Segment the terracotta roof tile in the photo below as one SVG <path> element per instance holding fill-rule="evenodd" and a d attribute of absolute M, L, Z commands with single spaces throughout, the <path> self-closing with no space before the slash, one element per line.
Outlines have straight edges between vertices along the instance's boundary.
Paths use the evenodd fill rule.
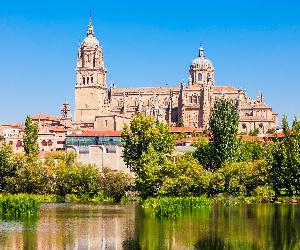
<path fill-rule="evenodd" d="M 180 132 L 185 133 L 199 132 L 203 132 L 203 129 L 199 128 L 187 127 L 170 127 L 170 132 L 175 133 L 182 133 Z"/>
<path fill-rule="evenodd" d="M 44 120 L 53 121 L 57 121 L 55 122 L 59 121 L 59 118 L 51 115 L 43 114 L 35 114 L 37 115 L 33 115 L 31 116 L 32 120 Z"/>
<path fill-rule="evenodd" d="M 120 137 L 121 136 L 121 132 L 119 131 L 79 131 L 81 132 L 71 133 L 73 134 L 68 134 L 67 137 L 88 137 L 99 136 L 103 136 Z"/>
<path fill-rule="evenodd" d="M 68 130 L 63 126 L 49 126 L 48 129 L 49 127 L 49 131 L 58 132 L 65 132 Z"/>
<path fill-rule="evenodd" d="M 189 137 L 185 138 L 181 138 L 176 140 L 177 144 L 179 142 L 190 142 L 199 140 L 200 138 L 205 140 L 209 140 L 209 138 L 207 137 Z"/>

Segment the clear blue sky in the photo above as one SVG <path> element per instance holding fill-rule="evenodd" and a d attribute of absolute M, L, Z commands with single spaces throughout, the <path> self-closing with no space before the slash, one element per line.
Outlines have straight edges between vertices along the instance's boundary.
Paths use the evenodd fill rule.
<path fill-rule="evenodd" d="M 216 72 L 216 84 L 221 85 L 232 85 L 245 88 L 251 97 L 255 97 L 260 89 L 263 93 L 266 100 L 280 116 L 286 113 L 290 118 L 296 115 L 300 118 L 300 80 L 300 5 L 299 1 L 246 1 L 207 1 L 85 1 L 56 1 L 22 1 L 2 1 L 0 9 L 0 49 L 1 53 L 0 68 L 1 95 L 0 100 L 0 123 L 22 121 L 27 114 L 46 113 L 57 115 L 64 100 L 69 100 L 73 109 L 76 58 L 78 43 L 85 37 L 89 16 L 89 10 L 92 9 L 95 32 L 103 47 L 105 64 L 108 71 L 108 86 L 114 79 L 119 87 L 177 85 L 183 78 L 187 82 L 190 62 L 197 55 L 200 42 L 204 45 L 207 57 L 213 61 Z"/>

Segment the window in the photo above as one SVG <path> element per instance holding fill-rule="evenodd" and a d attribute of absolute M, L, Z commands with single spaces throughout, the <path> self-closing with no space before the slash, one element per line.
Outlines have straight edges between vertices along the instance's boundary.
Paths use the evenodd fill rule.
<path fill-rule="evenodd" d="M 262 130 L 263 126 L 263 123 L 260 123 L 259 125 L 259 129 L 260 127 Z"/>
<path fill-rule="evenodd" d="M 85 77 L 83 77 L 83 83 L 85 86 Z"/>
<path fill-rule="evenodd" d="M 47 146 L 47 142 L 44 140 L 41 142 L 42 146 Z"/>
<path fill-rule="evenodd" d="M 89 84 L 89 77 L 87 77 L 87 84 Z"/>
<path fill-rule="evenodd" d="M 197 104 L 197 96 L 195 94 L 193 97 L 193 103 Z"/>
<path fill-rule="evenodd" d="M 91 83 L 93 83 L 93 77 L 91 77 Z"/>
<path fill-rule="evenodd" d="M 22 141 L 20 140 L 18 140 L 16 146 L 17 147 L 22 147 Z"/>
<path fill-rule="evenodd" d="M 198 81 L 202 81 L 202 73 L 198 73 Z"/>
<path fill-rule="evenodd" d="M 243 129 L 246 129 L 247 127 L 245 123 L 243 123 L 242 126 Z"/>
<path fill-rule="evenodd" d="M 105 120 L 105 125 L 107 128 L 108 124 L 108 120 Z"/>
<path fill-rule="evenodd" d="M 192 96 L 189 97 L 189 102 L 192 103 Z"/>

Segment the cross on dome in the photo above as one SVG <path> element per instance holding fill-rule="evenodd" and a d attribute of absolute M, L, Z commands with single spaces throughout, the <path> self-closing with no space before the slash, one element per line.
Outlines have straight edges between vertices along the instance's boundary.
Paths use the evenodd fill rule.
<path fill-rule="evenodd" d="M 92 16 L 90 12 L 90 16 L 88 28 L 87 36 L 91 35 L 94 36 L 94 32 L 92 22 Z"/>

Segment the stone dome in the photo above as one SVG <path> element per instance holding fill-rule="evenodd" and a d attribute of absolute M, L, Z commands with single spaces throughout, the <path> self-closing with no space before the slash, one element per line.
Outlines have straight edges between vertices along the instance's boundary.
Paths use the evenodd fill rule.
<path fill-rule="evenodd" d="M 90 19 L 88 27 L 87 35 L 84 40 L 83 39 L 82 46 L 94 47 L 99 46 L 100 46 L 100 44 L 98 40 L 94 35 L 93 25 L 92 24 L 92 19 L 90 15 Z"/>
<path fill-rule="evenodd" d="M 98 40 L 95 36 L 91 35 L 88 35 L 83 41 L 82 46 L 94 47 L 99 46 L 100 46 L 100 44 Z"/>
<path fill-rule="evenodd" d="M 199 56 L 192 61 L 192 65 L 190 65 L 194 68 L 207 69 L 212 69 L 214 68 L 212 62 L 208 59 L 205 57 L 204 52 L 204 48 L 201 46 L 199 49 Z"/>

